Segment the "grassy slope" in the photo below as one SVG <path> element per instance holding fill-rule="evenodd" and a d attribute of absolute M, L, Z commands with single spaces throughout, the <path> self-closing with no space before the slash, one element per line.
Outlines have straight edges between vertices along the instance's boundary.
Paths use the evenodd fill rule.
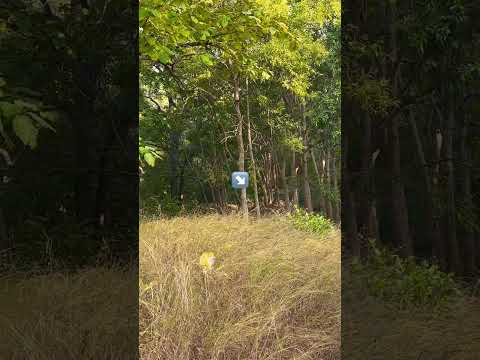
<path fill-rule="evenodd" d="M 338 231 L 319 236 L 296 230 L 283 218 L 278 217 L 260 220 L 247 224 L 237 217 L 206 216 L 154 221 L 142 224 L 140 231 L 140 332 L 140 338 L 142 359 L 197 360 L 212 359 L 339 359 L 340 333 L 340 239 Z M 198 263 L 200 255 L 206 251 L 213 251 L 218 259 L 214 270 L 206 275 Z"/>

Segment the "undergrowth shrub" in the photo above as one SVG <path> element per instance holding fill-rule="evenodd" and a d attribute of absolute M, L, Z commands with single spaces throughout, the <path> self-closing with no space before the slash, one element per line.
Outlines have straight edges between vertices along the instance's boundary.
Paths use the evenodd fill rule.
<path fill-rule="evenodd" d="M 322 234 L 333 229 L 333 223 L 328 219 L 318 214 L 312 214 L 307 212 L 303 209 L 296 207 L 294 212 L 288 215 L 288 217 L 296 229 L 311 232 L 319 234 Z"/>
<path fill-rule="evenodd" d="M 171 217 L 185 215 L 197 212 L 200 206 L 198 201 L 194 200 L 186 201 L 182 203 L 176 199 L 172 198 L 170 194 L 166 193 L 160 196 L 151 196 L 141 200 L 141 208 L 140 212 L 142 217 L 151 217 L 155 218 L 162 217 Z"/>
<path fill-rule="evenodd" d="M 363 263 L 357 260 L 353 262 L 352 267 L 353 273 L 359 276 L 367 286 L 369 294 L 382 299 L 401 308 L 407 308 L 411 306 L 435 308 L 443 307 L 449 303 L 460 291 L 452 275 L 442 272 L 435 264 L 431 264 L 426 261 L 419 262 L 412 257 L 406 259 L 400 257 L 387 248 L 380 247 L 370 240 L 370 256 Z"/>

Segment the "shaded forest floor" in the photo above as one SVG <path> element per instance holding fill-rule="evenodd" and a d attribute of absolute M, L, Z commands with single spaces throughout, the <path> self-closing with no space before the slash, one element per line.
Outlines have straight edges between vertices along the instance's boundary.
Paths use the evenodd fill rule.
<path fill-rule="evenodd" d="M 444 307 L 440 308 L 413 306 L 403 309 L 398 308 L 396 303 L 384 301 L 370 295 L 364 284 L 349 271 L 344 269 L 342 273 L 342 338 L 351 340 L 342 343 L 342 359 L 352 360 L 377 359 L 384 359 L 387 353 L 390 360 L 476 360 L 480 359 L 480 298 L 460 293 L 452 298 Z"/>
<path fill-rule="evenodd" d="M 340 236 L 338 230 L 332 229 L 320 234 L 296 229 L 284 215 L 264 218 L 246 223 L 236 216 L 210 216 L 180 217 L 169 220 L 158 220 L 141 223 L 140 230 L 140 347 L 142 359 L 170 359 L 174 360 L 205 359 L 339 359 L 340 341 Z M 200 264 L 200 256 L 206 252 L 212 252 L 216 259 L 213 268 L 204 270 Z"/>
<path fill-rule="evenodd" d="M 137 281 L 138 273 L 118 268 L 103 268 L 97 267 L 71 274 L 55 273 L 39 276 L 18 273 L 0 276 L 0 359 L 59 360 L 97 359 L 125 359 L 125 354 L 129 354 L 138 346 L 137 329 L 138 318 L 137 313 Z"/>

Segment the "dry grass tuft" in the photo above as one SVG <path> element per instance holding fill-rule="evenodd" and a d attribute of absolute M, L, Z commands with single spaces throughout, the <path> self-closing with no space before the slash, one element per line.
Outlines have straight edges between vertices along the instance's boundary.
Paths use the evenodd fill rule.
<path fill-rule="evenodd" d="M 138 302 L 136 285 L 137 273 L 116 268 L 94 268 L 73 274 L 54 273 L 42 276 L 22 276 L 18 274 L 0 277 L 0 359 L 31 360 L 128 359 L 124 354 L 129 354 L 138 346 L 137 329 L 137 310 Z"/>
<path fill-rule="evenodd" d="M 282 216 L 263 219 L 248 224 L 234 216 L 200 216 L 151 221 L 140 225 L 140 350 L 142 359 L 182 360 L 223 359 L 279 360 L 286 359 L 339 359 L 340 341 L 340 237 L 337 229 L 321 237 L 296 230 Z M 214 270 L 205 273 L 198 261 L 203 252 L 214 252 L 216 259 Z"/>

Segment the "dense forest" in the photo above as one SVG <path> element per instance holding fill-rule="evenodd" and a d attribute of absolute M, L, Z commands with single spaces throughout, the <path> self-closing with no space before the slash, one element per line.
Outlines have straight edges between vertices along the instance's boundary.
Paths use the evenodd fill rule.
<path fill-rule="evenodd" d="M 13 263 L 28 268 L 33 262 L 42 265 L 82 264 L 94 259 L 102 248 L 111 255 L 125 254 L 137 249 L 138 190 L 137 73 L 137 7 L 128 1 L 103 2 L 67 1 L 5 1 L 0 4 L 0 247 L 3 265 Z"/>
<path fill-rule="evenodd" d="M 340 219 L 340 1 L 329 0 L 274 1 L 270 0 L 226 1 L 165 1 L 145 0 L 140 3 L 140 200 L 143 213 L 169 215 L 198 208 L 211 208 L 223 213 L 234 207 L 246 215 L 249 211 L 258 215 L 277 209 L 287 210 L 299 205 L 310 212 L 315 210 L 334 220 Z M 247 190 L 233 191 L 229 183 L 231 171 L 249 171 L 251 184 Z"/>
<path fill-rule="evenodd" d="M 480 160 L 479 104 L 479 26 L 477 20 L 480 8 L 476 1 L 450 0 L 441 2 L 423 1 L 348 1 L 343 8 L 345 21 L 342 25 L 342 156 L 342 225 L 345 247 L 354 255 L 365 255 L 368 238 L 375 238 L 379 243 L 396 248 L 403 257 L 416 256 L 432 259 L 444 270 L 469 278 L 478 273 L 480 253 L 479 234 L 480 176 L 478 164 Z"/>

